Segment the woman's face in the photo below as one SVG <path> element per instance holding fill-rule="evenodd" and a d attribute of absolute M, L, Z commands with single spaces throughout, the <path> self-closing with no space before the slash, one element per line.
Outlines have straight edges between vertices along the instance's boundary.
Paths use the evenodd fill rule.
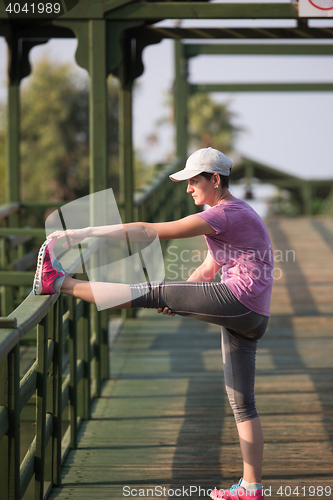
<path fill-rule="evenodd" d="M 214 186 L 216 182 L 213 177 L 209 180 L 199 174 L 196 176 L 188 180 L 187 193 L 191 194 L 193 198 L 196 205 L 202 205 L 207 204 L 211 206 L 214 204 L 215 196 L 216 194 Z"/>

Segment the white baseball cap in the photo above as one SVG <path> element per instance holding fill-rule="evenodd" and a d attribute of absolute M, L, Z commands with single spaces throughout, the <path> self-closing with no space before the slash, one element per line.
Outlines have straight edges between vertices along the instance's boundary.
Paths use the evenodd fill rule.
<path fill-rule="evenodd" d="M 228 157 L 218 150 L 217 150 L 210 147 L 197 150 L 188 158 L 184 169 L 177 172 L 169 176 L 171 180 L 178 181 L 187 180 L 203 172 L 212 173 L 217 173 L 224 176 L 229 176 L 233 162 Z"/>

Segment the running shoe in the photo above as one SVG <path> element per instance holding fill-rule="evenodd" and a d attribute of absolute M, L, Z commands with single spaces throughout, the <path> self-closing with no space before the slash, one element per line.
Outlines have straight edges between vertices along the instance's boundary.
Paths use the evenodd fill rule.
<path fill-rule="evenodd" d="M 221 490 L 214 489 L 210 495 L 213 500 L 223 500 L 221 499 L 228 500 L 264 500 L 264 496 L 262 492 L 262 489 L 258 489 L 254 491 L 249 491 L 241 486 L 242 478 L 241 478 L 238 484 L 233 485 L 230 489 L 225 490 L 221 489 Z"/>
<path fill-rule="evenodd" d="M 47 239 L 40 248 L 38 255 L 37 266 L 33 286 L 33 291 L 35 295 L 45 295 L 58 293 L 54 288 L 54 284 L 57 279 L 69 273 L 64 270 L 60 262 L 55 257 L 53 249 L 56 243 L 56 239 Z"/>

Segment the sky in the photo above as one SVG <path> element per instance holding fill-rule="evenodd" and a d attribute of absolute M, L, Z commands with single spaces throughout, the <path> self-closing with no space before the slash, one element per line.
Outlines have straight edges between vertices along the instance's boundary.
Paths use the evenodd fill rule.
<path fill-rule="evenodd" d="M 333 177 L 333 157 L 332 124 L 333 92 L 317 93 L 222 93 L 212 94 L 217 101 L 227 102 L 235 115 L 235 123 L 243 129 L 236 140 L 236 155 L 245 156 L 300 177 L 322 179 Z M 169 113 L 165 106 L 166 94 L 172 88 L 174 76 L 173 41 L 165 40 L 158 44 L 146 48 L 143 54 L 145 70 L 143 75 L 137 79 L 133 103 L 133 129 L 134 145 L 144 159 L 149 162 L 163 162 L 168 155 L 172 157 L 174 150 L 173 129 L 169 126 L 157 127 L 157 122 Z M 191 83 L 290 82 L 333 82 L 333 56 L 199 56 L 190 60 L 189 71 L 189 79 Z M 78 75 L 87 78 L 87 72 L 76 65 L 74 58 L 77 40 L 53 40 L 43 45 L 33 48 L 30 53 L 30 60 L 33 68 L 37 61 L 46 55 L 55 61 L 72 63 Z M 0 101 L 6 100 L 6 68 L 7 60 L 5 39 L 0 36 Z M 250 26 L 253 21 L 208 21 L 182 21 L 182 26 Z M 257 20 L 256 23 L 262 26 L 275 26 L 282 23 L 291 23 L 295 21 L 277 21 Z M 151 133 L 157 131 L 159 139 L 157 145 L 151 145 L 147 139 Z M 165 21 L 159 25 L 172 26 L 174 21 Z M 322 23 L 333 23 L 326 20 L 311 22 Z M 23 80 L 22 84 L 27 85 L 29 77 Z"/>

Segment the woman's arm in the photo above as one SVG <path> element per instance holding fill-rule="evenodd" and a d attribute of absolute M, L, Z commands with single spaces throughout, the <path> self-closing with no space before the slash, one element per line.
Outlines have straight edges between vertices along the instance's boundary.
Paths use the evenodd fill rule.
<path fill-rule="evenodd" d="M 215 261 L 209 251 L 205 260 L 190 276 L 187 281 L 204 282 L 210 282 L 214 278 L 221 266 Z"/>
<path fill-rule="evenodd" d="M 97 237 L 101 236 L 112 239 L 121 233 L 122 227 L 128 232 L 128 236 L 130 240 L 135 241 L 139 238 L 144 238 L 156 236 L 156 232 L 160 240 L 187 238 L 202 235 L 215 233 L 215 231 L 209 224 L 199 217 L 195 215 L 191 215 L 175 221 L 158 223 L 152 223 L 140 222 L 124 224 L 123 226 L 108 226 L 95 227 L 89 228 L 89 236 Z"/>
<path fill-rule="evenodd" d="M 74 244 L 81 243 L 85 238 L 92 237 L 102 237 L 115 240 L 141 241 L 142 242 L 155 240 L 157 234 L 160 240 L 187 238 L 215 233 L 215 230 L 206 222 L 202 218 L 195 215 L 192 215 L 175 221 L 158 223 L 150 223 L 142 222 L 104 226 L 87 227 L 83 229 L 62 231 L 56 231 L 48 236 L 48 238 L 66 238 L 67 242 L 62 246 L 67 247 Z"/>

